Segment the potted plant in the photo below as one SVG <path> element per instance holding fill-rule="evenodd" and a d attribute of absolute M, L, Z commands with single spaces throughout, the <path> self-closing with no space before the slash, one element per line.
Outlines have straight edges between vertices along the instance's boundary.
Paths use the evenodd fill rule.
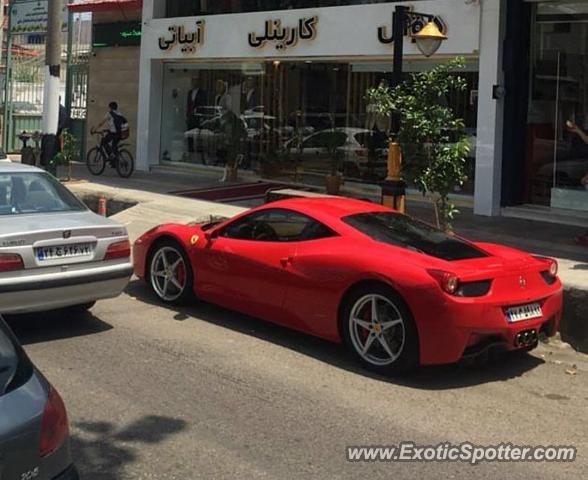
<path fill-rule="evenodd" d="M 330 130 L 326 138 L 325 146 L 331 163 L 329 176 L 328 174 L 325 180 L 327 193 L 330 195 L 338 195 L 343 181 L 342 169 L 343 153 L 340 148 L 347 142 L 347 134 L 341 130 Z"/>
<path fill-rule="evenodd" d="M 61 149 L 53 159 L 50 165 L 51 172 L 55 174 L 55 176 L 61 180 L 69 181 L 71 178 L 71 162 L 76 160 L 79 155 L 79 143 L 76 137 L 67 129 L 62 132 L 63 140 Z"/>
<path fill-rule="evenodd" d="M 376 107 L 378 113 L 389 115 L 396 114 L 400 122 L 399 130 L 392 140 L 400 144 L 404 160 L 402 173 L 405 179 L 417 187 L 424 196 L 428 195 L 433 204 L 439 228 L 449 231 L 454 217 L 459 213 L 449 196 L 457 187 L 462 186 L 467 179 L 466 172 L 466 161 L 470 148 L 464 128 L 464 121 L 456 116 L 445 100 L 451 92 L 465 91 L 467 85 L 465 79 L 454 72 L 464 68 L 465 62 L 463 58 L 456 58 L 431 70 L 412 74 L 408 79 L 393 88 L 383 84 L 368 91 L 367 96 L 370 103 Z"/>

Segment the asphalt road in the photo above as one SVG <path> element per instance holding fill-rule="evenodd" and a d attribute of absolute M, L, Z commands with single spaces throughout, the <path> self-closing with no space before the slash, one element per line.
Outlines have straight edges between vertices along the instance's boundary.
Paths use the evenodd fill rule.
<path fill-rule="evenodd" d="M 582 479 L 588 467 L 588 358 L 557 346 L 542 347 L 532 355 L 502 357 L 482 367 L 454 366 L 426 369 L 404 378 L 389 379 L 372 376 L 354 366 L 340 347 L 203 303 L 180 311 L 158 307 L 143 284 L 134 281 L 122 298 L 99 303 L 90 314 L 75 319 L 46 314 L 8 319 L 34 361 L 61 392 L 69 411 L 74 456 L 84 479 L 254 479 L 461 478 Z M 576 445 L 579 458 L 573 463 L 487 463 L 475 466 L 452 463 L 348 463 L 345 456 L 346 445 L 393 445 L 404 441 L 425 445 L 470 441 L 484 446 L 508 442 L 521 445 Z"/>

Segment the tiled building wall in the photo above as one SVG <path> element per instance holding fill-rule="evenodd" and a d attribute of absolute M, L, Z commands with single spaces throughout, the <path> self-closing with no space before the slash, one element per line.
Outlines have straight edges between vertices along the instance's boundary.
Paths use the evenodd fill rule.
<path fill-rule="evenodd" d="M 89 74 L 89 87 L 87 121 L 86 151 L 94 146 L 95 140 L 90 134 L 90 129 L 102 121 L 108 109 L 108 104 L 112 101 L 116 101 L 119 105 L 119 111 L 129 120 L 131 131 L 131 137 L 123 143 L 129 143 L 131 153 L 136 157 L 137 123 L 137 111 L 139 76 L 139 67 L 140 47 L 114 47 L 95 49 L 90 59 Z M 126 12 L 124 15 L 118 12 L 94 14 L 93 22 L 100 23 L 122 22 L 140 18 L 140 11 L 135 12 Z"/>

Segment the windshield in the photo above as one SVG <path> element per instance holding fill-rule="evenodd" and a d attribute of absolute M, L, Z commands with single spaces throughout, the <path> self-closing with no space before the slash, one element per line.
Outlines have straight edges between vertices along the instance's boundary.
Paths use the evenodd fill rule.
<path fill-rule="evenodd" d="M 405 248 L 449 261 L 486 257 L 485 253 L 471 244 L 451 236 L 424 223 L 415 220 L 407 216 L 391 212 L 372 212 L 353 215 L 343 218 L 344 222 L 377 241 Z"/>
<path fill-rule="evenodd" d="M 82 211 L 86 210 L 85 205 L 51 176 L 42 172 L 34 172 L 30 173 L 0 173 L 0 216 L 5 216 L 38 213 Z"/>

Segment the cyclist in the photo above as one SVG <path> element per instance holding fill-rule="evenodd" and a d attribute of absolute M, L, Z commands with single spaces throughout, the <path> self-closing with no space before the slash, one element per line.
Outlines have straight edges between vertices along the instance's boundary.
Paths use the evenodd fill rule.
<path fill-rule="evenodd" d="M 118 103 L 113 101 L 109 105 L 109 110 L 106 114 L 102 122 L 96 127 L 91 130 L 92 132 L 101 130 L 105 125 L 107 133 L 102 140 L 102 146 L 108 155 L 110 161 L 114 158 L 118 147 L 118 143 L 123 139 L 128 138 L 129 130 L 129 125 L 127 120 L 118 110 Z"/>

